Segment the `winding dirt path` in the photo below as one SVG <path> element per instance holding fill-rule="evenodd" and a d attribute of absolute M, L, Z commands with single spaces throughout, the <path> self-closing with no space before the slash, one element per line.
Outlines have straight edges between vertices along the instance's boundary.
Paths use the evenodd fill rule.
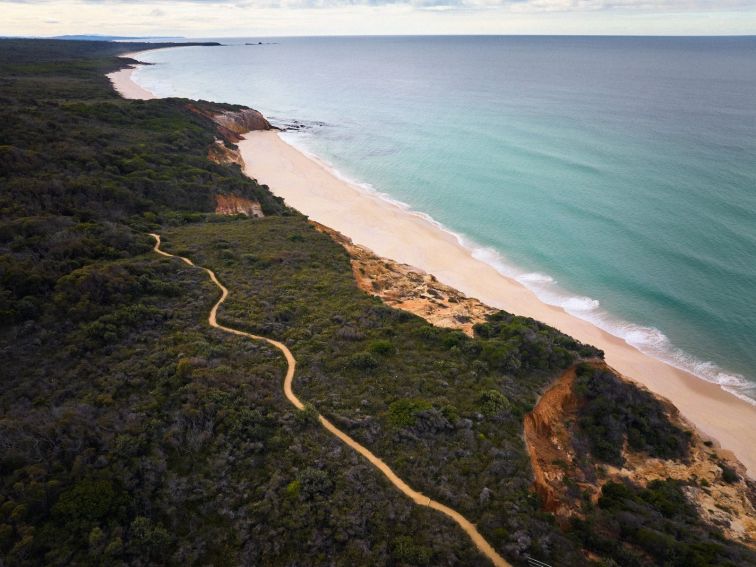
<path fill-rule="evenodd" d="M 364 457 L 377 469 L 398 489 L 417 504 L 439 511 L 453 520 L 463 529 L 478 549 L 483 554 L 497 567 L 512 567 L 509 563 L 494 550 L 472 523 L 456 511 L 413 489 L 405 482 L 384 462 L 365 447 L 346 434 L 323 416 L 318 413 L 318 419 L 322 426 L 352 449 Z M 209 325 L 229 333 L 268 343 L 283 353 L 288 365 L 283 387 L 286 398 L 299 410 L 303 410 L 305 406 L 292 390 L 292 384 L 296 368 L 296 360 L 290 350 L 281 342 L 221 325 L 217 321 L 217 310 L 229 296 L 229 291 L 218 279 L 214 272 L 207 268 L 195 265 L 190 259 L 168 253 L 160 249 L 161 240 L 159 234 L 152 233 L 148 234 L 155 239 L 154 251 L 158 254 L 171 258 L 178 258 L 188 265 L 202 269 L 207 273 L 210 279 L 221 291 L 221 296 L 211 309 L 208 318 Z"/>

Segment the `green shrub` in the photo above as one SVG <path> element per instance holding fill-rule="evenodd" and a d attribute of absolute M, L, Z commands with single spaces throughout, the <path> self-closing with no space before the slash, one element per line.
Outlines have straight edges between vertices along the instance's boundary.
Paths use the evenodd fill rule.
<path fill-rule="evenodd" d="M 116 493 L 111 482 L 107 480 L 82 480 L 70 489 L 62 493 L 54 506 L 53 513 L 72 519 L 97 520 L 109 516 L 117 502 Z"/>
<path fill-rule="evenodd" d="M 413 426 L 416 422 L 417 414 L 432 407 L 430 403 L 424 400 L 414 399 L 402 399 L 394 402 L 389 405 L 388 418 L 388 422 L 392 425 L 399 428 L 405 428 Z"/>
<path fill-rule="evenodd" d="M 410 536 L 403 536 L 395 539 L 393 543 L 393 557 L 400 563 L 412 565 L 429 565 L 432 557 L 431 550 L 424 546 L 416 544 Z"/>
<path fill-rule="evenodd" d="M 327 472 L 319 469 L 307 467 L 297 477 L 299 491 L 303 499 L 310 499 L 318 496 L 322 496 L 331 492 L 333 488 L 333 482 Z"/>
<path fill-rule="evenodd" d="M 348 362 L 348 366 L 363 370 L 373 369 L 379 367 L 379 361 L 370 352 L 357 352 L 349 357 Z"/>
<path fill-rule="evenodd" d="M 132 521 L 130 528 L 133 547 L 138 550 L 147 550 L 151 556 L 162 556 L 167 552 L 166 547 L 171 542 L 171 537 L 169 533 L 162 524 L 154 522 L 147 517 L 139 516 Z"/>
<path fill-rule="evenodd" d="M 396 349 L 391 341 L 383 339 L 371 341 L 369 348 L 372 353 L 383 356 L 388 356 L 395 353 Z"/>
<path fill-rule="evenodd" d="M 288 484 L 286 488 L 286 494 L 291 497 L 298 497 L 300 493 L 301 489 L 301 482 L 299 479 L 295 479 Z"/>
<path fill-rule="evenodd" d="M 478 399 L 478 406 L 482 414 L 488 417 L 492 417 L 499 414 L 511 410 L 511 405 L 508 399 L 500 391 L 491 389 L 483 392 Z"/>
<path fill-rule="evenodd" d="M 722 479 L 726 482 L 731 484 L 739 481 L 740 477 L 734 469 L 723 463 L 720 463 L 720 467 L 722 471 Z"/>

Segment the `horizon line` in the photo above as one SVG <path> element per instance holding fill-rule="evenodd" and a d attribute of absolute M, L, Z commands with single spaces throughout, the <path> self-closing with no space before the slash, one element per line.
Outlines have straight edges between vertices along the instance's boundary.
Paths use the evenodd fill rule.
<path fill-rule="evenodd" d="M 195 36 L 175 35 L 138 35 L 132 36 L 117 34 L 104 34 L 73 33 L 57 35 L 8 35 L 0 34 L 0 39 L 34 39 L 72 41 L 78 40 L 72 38 L 84 37 L 91 38 L 78 41 L 105 41 L 117 43 L 132 40 L 160 39 L 167 40 L 175 39 L 190 40 L 224 39 L 277 38 L 346 38 L 435 37 L 550 37 L 573 38 L 595 37 L 612 38 L 756 38 L 756 33 L 744 34 L 629 34 L 594 33 L 575 34 L 571 33 L 509 33 L 505 34 L 489 33 L 407 34 L 317 34 L 259 35 L 199 35 Z"/>

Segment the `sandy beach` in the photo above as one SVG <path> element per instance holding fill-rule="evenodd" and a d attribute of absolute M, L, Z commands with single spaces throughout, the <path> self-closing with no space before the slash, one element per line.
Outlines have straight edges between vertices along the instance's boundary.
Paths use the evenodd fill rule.
<path fill-rule="evenodd" d="M 434 275 L 441 281 L 494 307 L 542 321 L 582 341 L 604 349 L 607 363 L 622 374 L 670 400 L 699 431 L 733 453 L 747 468 L 749 476 L 756 479 L 756 408 L 719 387 L 643 353 L 623 340 L 604 331 L 590 323 L 569 314 L 561 308 L 545 304 L 520 283 L 501 274 L 490 265 L 477 259 L 451 235 L 429 221 L 341 179 L 321 163 L 288 144 L 275 132 L 250 132 L 239 145 L 248 175 L 269 186 L 272 192 L 309 217 L 346 235 L 381 256 L 414 266 Z M 126 98 L 147 99 L 156 97 L 134 83 L 130 77 L 134 69 L 125 69 L 109 75 L 117 91 Z"/>
<path fill-rule="evenodd" d="M 128 99 L 147 100 L 158 98 L 147 90 L 143 88 L 133 81 L 131 77 L 134 72 L 140 65 L 133 65 L 131 66 L 106 75 L 111 81 L 115 90 L 123 97 Z M 120 56 L 124 58 L 136 58 L 136 53 L 128 53 Z"/>

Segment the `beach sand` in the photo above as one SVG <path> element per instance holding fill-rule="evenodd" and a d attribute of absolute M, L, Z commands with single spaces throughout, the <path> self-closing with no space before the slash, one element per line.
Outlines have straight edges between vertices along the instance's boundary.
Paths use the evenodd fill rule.
<path fill-rule="evenodd" d="M 143 88 L 133 81 L 131 77 L 133 73 L 140 65 L 133 65 L 131 66 L 106 75 L 111 81 L 115 90 L 124 98 L 128 99 L 149 100 L 157 98 L 154 94 Z M 136 53 L 128 53 L 120 56 L 124 58 L 130 58 L 135 59 Z"/>
<path fill-rule="evenodd" d="M 568 314 L 561 308 L 545 304 L 520 283 L 501 274 L 488 264 L 477 259 L 451 235 L 429 221 L 361 189 L 334 175 L 325 165 L 301 152 L 281 139 L 277 132 L 250 132 L 239 144 L 248 175 L 269 186 L 273 193 L 284 198 L 288 204 L 313 219 L 340 232 L 379 255 L 414 266 L 434 275 L 442 282 L 497 308 L 544 322 L 582 341 L 604 349 L 607 363 L 619 372 L 669 400 L 680 410 L 681 414 L 703 434 L 734 454 L 746 467 L 750 478 L 756 478 L 756 407 L 727 392 L 718 386 L 642 353 L 634 347 L 588 322 Z M 131 81 L 132 68 L 109 74 L 117 91 L 125 98 L 148 100 L 157 97 Z"/>
<path fill-rule="evenodd" d="M 515 280 L 505 277 L 488 264 L 477 259 L 451 235 L 429 221 L 337 177 L 323 164 L 286 143 L 276 132 L 251 132 L 239 144 L 248 175 L 269 186 L 273 193 L 284 198 L 288 204 L 311 218 L 344 234 L 381 256 L 414 266 L 432 274 L 441 281 L 491 306 L 544 322 L 584 342 L 605 350 L 607 363 L 622 374 L 670 400 L 679 409 L 683 416 L 703 433 L 734 453 L 747 468 L 751 478 L 756 474 L 756 408 L 713 384 L 642 353 L 634 347 L 588 322 L 568 314 L 561 308 L 542 303 L 531 291 Z"/>

